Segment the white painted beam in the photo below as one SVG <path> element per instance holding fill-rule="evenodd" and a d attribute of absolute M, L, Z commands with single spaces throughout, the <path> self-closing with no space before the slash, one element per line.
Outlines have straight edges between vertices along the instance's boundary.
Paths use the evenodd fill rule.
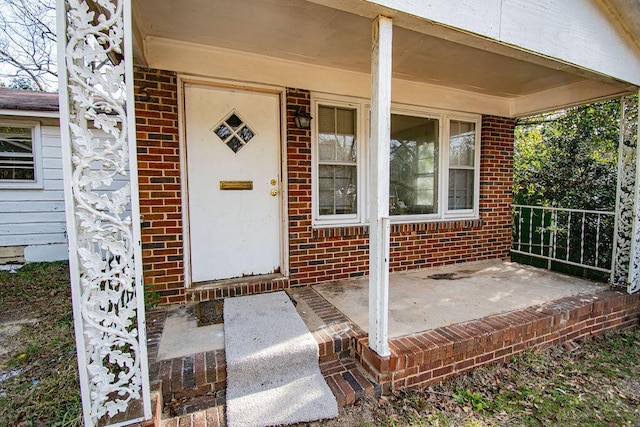
<path fill-rule="evenodd" d="M 634 85 L 615 85 L 610 83 L 594 80 L 589 80 L 544 91 L 534 93 L 529 95 L 513 98 L 509 116 L 514 117 L 522 117 L 545 112 L 553 111 L 572 106 L 579 105 L 600 100 L 616 98 L 636 93 L 637 89 Z"/>
<path fill-rule="evenodd" d="M 640 86 L 640 53 L 637 47 L 640 42 L 636 39 L 632 42 L 618 23 L 608 17 L 608 13 L 597 1 L 575 0 L 556 1 L 504 0 L 500 1 L 490 0 L 480 2 L 473 0 L 455 0 L 451 1 L 429 0 L 416 1 L 406 0 L 307 0 L 318 4 L 371 18 L 381 13 L 393 18 L 394 25 L 454 42 L 555 69 L 602 81 L 626 81 Z"/>
<path fill-rule="evenodd" d="M 372 33 L 371 119 L 370 158 L 370 186 L 369 269 L 369 345 L 379 356 L 386 356 L 390 354 L 388 343 L 388 299 L 389 265 L 389 157 L 390 135 L 391 100 L 392 58 L 392 19 L 379 15 L 373 22 Z"/>
<path fill-rule="evenodd" d="M 537 0 L 488 0 L 481 2 L 483 7 L 478 7 L 479 2 L 472 0 L 455 0 L 446 2 L 437 0 L 412 1 L 408 0 L 369 0 L 364 4 L 375 4 L 394 11 L 396 15 L 405 14 L 496 41 L 503 45 L 511 47 L 513 51 L 522 50 L 566 64 L 571 64 L 578 67 L 634 84 L 640 84 L 640 56 L 638 36 L 633 33 L 631 41 L 619 22 L 615 22 L 599 2 L 580 0 Z M 327 3 L 332 1 L 344 5 L 345 0 L 321 0 Z"/>

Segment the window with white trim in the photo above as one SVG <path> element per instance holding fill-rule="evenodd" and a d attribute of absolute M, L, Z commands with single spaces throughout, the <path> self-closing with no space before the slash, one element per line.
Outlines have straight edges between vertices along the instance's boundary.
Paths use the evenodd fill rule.
<path fill-rule="evenodd" d="M 314 223 L 333 224 L 359 224 L 362 220 L 362 191 L 363 185 L 362 164 L 364 157 L 360 135 L 364 134 L 361 116 L 363 108 L 359 103 L 345 102 L 338 98 L 313 100 L 314 115 L 313 126 L 314 142 L 312 149 L 313 167 L 312 165 Z"/>
<path fill-rule="evenodd" d="M 448 211 L 463 210 L 472 210 L 474 205 L 475 185 L 475 168 L 476 162 L 475 158 L 476 134 L 476 126 L 474 122 L 468 122 L 457 120 L 449 120 L 449 169 L 448 192 Z"/>
<path fill-rule="evenodd" d="M 39 125 L 36 123 L 0 123 L 0 188 L 32 188 L 40 186 L 41 179 L 40 168 L 40 142 Z"/>
<path fill-rule="evenodd" d="M 391 113 L 390 167 L 389 197 L 390 201 L 389 212 L 391 216 L 418 215 L 438 214 L 438 176 L 439 166 L 438 162 L 440 150 L 439 145 L 439 123 L 437 119 L 424 117 L 420 117 Z"/>
<path fill-rule="evenodd" d="M 318 110 L 318 149 L 317 153 L 318 163 L 318 207 L 320 215 L 353 215 L 357 213 L 357 160 L 356 109 L 319 105 Z"/>
<path fill-rule="evenodd" d="M 393 105 L 391 118 L 389 204 L 389 213 L 393 222 L 402 223 L 477 218 L 479 213 L 480 116 Z M 314 226 L 320 226 L 363 224 L 367 222 L 366 211 L 368 193 L 365 169 L 367 161 L 364 138 L 359 138 L 358 125 L 366 121 L 368 110 L 364 100 L 351 102 L 345 107 L 343 98 L 332 103 L 330 97 L 313 102 L 315 122 L 313 140 L 313 186 Z"/>

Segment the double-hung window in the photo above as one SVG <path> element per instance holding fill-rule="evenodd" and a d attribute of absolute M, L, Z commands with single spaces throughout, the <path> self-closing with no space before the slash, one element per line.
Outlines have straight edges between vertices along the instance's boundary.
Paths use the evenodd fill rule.
<path fill-rule="evenodd" d="M 392 107 L 389 161 L 389 213 L 392 221 L 405 223 L 456 219 L 478 218 L 479 200 L 480 116 L 416 108 Z M 359 123 L 366 122 L 368 111 L 363 100 L 347 104 L 315 101 L 315 128 L 313 156 L 314 226 L 348 225 L 356 223 L 363 224 L 367 222 L 368 184 L 365 169 L 367 163 L 365 139 L 360 136 L 358 130 Z"/>
<path fill-rule="evenodd" d="M 17 123 L 0 123 L 0 188 L 35 188 L 39 187 L 41 182 L 39 150 L 39 128 L 37 124 Z"/>
<path fill-rule="evenodd" d="M 359 150 L 358 119 L 359 108 L 347 105 L 328 105 L 319 102 L 316 106 L 316 125 L 317 133 L 314 155 L 315 159 L 314 188 L 316 196 L 314 200 L 315 208 L 315 218 L 331 222 L 341 222 L 353 223 L 359 221 L 358 199 L 360 182 L 359 175 Z"/>
<path fill-rule="evenodd" d="M 467 122 L 459 120 L 449 120 L 449 140 L 448 142 L 449 154 L 448 193 L 448 211 L 471 211 L 474 207 L 476 172 L 476 124 L 473 122 Z"/>

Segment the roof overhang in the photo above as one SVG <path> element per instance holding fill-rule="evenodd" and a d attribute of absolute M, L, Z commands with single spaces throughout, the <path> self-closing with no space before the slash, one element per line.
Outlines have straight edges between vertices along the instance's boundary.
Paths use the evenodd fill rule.
<path fill-rule="evenodd" d="M 6 117 L 8 116 L 26 118 L 59 118 L 58 94 L 54 93 L 22 90 L 18 89 L 4 88 L 0 88 L 0 116 Z"/>
<path fill-rule="evenodd" d="M 637 91 L 637 86 L 613 74 L 594 70 L 567 60 L 511 44 L 485 35 L 464 30 L 389 7 L 390 0 L 377 2 L 357 0 L 244 0 L 226 1 L 188 0 L 177 2 L 170 0 L 135 0 L 134 5 L 134 59 L 138 64 L 187 74 L 307 89 L 368 98 L 370 82 L 371 23 L 373 17 L 383 13 L 394 18 L 393 64 L 394 80 L 393 101 L 505 116 L 521 116 L 607 98 L 617 97 Z"/>

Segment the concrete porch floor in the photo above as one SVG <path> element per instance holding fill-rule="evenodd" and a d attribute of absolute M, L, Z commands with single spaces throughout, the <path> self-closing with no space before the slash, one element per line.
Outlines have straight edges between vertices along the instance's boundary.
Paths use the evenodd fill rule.
<path fill-rule="evenodd" d="M 491 260 L 390 274 L 389 285 L 389 337 L 393 338 L 520 309 L 578 294 L 591 294 L 607 288 L 604 284 L 520 264 L 498 260 Z M 368 277 L 317 285 L 312 288 L 365 331 L 368 331 Z"/>
<path fill-rule="evenodd" d="M 369 350 L 366 330 L 368 307 L 367 278 L 286 290 L 318 344 L 320 367 L 340 406 L 349 405 L 363 396 L 379 395 L 400 387 L 419 387 L 463 373 L 477 366 L 503 362 L 526 348 L 552 345 L 638 324 L 639 298 L 611 290 L 605 285 L 513 263 L 490 261 L 395 274 L 390 277 L 390 357 L 382 358 Z M 158 307 L 147 314 L 150 379 L 158 397 L 158 418 L 165 427 L 202 425 L 200 420 L 207 419 L 206 426 L 225 426 L 226 366 L 222 325 L 198 327 L 192 309 L 188 306 Z"/>

